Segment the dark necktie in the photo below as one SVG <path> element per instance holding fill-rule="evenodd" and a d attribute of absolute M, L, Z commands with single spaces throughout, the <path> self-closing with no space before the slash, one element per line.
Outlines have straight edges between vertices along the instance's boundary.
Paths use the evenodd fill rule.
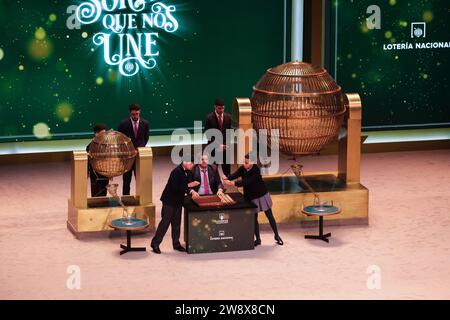
<path fill-rule="evenodd" d="M 206 195 L 210 194 L 209 183 L 208 178 L 206 172 L 207 170 L 206 169 L 202 169 L 203 173 L 204 189 L 205 195 Z"/>
<path fill-rule="evenodd" d="M 218 115 L 219 129 L 222 130 L 222 126 L 223 122 L 222 118 L 222 114 L 220 114 Z"/>
<path fill-rule="evenodd" d="M 135 138 L 137 138 L 138 130 L 138 123 L 137 121 L 133 121 L 134 125 L 134 132 Z"/>

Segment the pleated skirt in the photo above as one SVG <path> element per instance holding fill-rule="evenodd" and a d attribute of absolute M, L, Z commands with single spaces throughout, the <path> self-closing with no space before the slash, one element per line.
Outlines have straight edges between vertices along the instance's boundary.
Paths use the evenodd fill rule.
<path fill-rule="evenodd" d="M 267 193 L 263 196 L 252 200 L 251 201 L 258 207 L 254 209 L 256 213 L 270 209 L 273 205 L 272 200 L 269 193 Z"/>

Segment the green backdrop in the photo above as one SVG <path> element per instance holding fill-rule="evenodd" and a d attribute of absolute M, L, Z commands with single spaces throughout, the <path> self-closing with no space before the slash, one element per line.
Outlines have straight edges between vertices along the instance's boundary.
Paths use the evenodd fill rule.
<path fill-rule="evenodd" d="M 360 92 L 363 104 L 363 126 L 367 129 L 419 127 L 444 127 L 450 125 L 450 86 L 449 82 L 450 62 L 450 47 L 415 49 L 416 44 L 429 43 L 446 43 L 450 46 L 450 2 L 446 0 L 416 0 L 412 1 L 396 0 L 360 0 L 356 1 L 346 0 L 333 1 L 331 6 L 330 37 L 330 50 L 335 51 L 328 66 L 346 92 Z M 377 5 L 380 10 L 380 29 L 369 29 L 365 19 L 371 17 L 373 12 L 367 13 L 367 8 L 372 5 Z M 423 22 L 427 26 L 423 37 L 411 37 L 411 26 L 412 22 Z M 394 49 L 393 44 L 405 44 L 410 43 L 414 49 Z"/>
<path fill-rule="evenodd" d="M 289 41 L 285 41 L 284 8 L 286 4 L 289 12 L 290 1 L 276 0 L 211 1 L 207 0 L 162 0 L 164 4 L 177 6 L 174 15 L 179 23 L 179 29 L 172 33 L 157 30 L 156 48 L 159 52 L 156 68 L 131 77 L 120 76 L 117 66 L 108 66 L 103 59 L 102 49 L 93 44 L 93 35 L 104 30 L 101 23 L 82 25 L 80 29 L 71 29 L 66 25 L 71 13 L 69 6 L 75 6 L 89 1 L 63 0 L 0 0 L 0 125 L 0 141 L 13 141 L 91 137 L 94 123 L 103 122 L 113 128 L 128 114 L 127 107 L 130 103 L 142 104 L 144 117 L 150 120 L 152 134 L 168 134 L 175 128 L 192 128 L 194 120 L 203 120 L 206 113 L 210 112 L 215 97 L 224 97 L 229 111 L 234 97 L 251 95 L 251 89 L 268 67 L 282 64 L 285 48 L 289 49 Z M 391 44 L 441 43 L 450 41 L 450 6 L 447 0 L 402 1 L 398 0 L 326 0 L 330 5 L 326 23 L 327 36 L 325 53 L 327 67 L 346 92 L 359 92 L 363 101 L 363 124 L 366 129 L 442 126 L 450 124 L 449 48 L 394 50 L 385 50 L 384 46 Z M 367 29 L 366 18 L 371 15 L 366 12 L 369 5 L 377 5 L 381 11 L 381 29 Z M 424 22 L 426 26 L 426 38 L 411 38 L 411 22 Z M 146 0 L 149 10 L 154 1 Z"/>
<path fill-rule="evenodd" d="M 127 108 L 130 103 L 140 103 L 143 108 L 142 115 L 150 121 L 151 134 L 167 134 L 177 127 L 192 128 L 195 120 L 203 120 L 206 114 L 212 111 L 215 97 L 223 97 L 230 112 L 233 97 L 250 96 L 252 87 L 268 67 L 283 63 L 284 19 L 284 0 L 211 1 L 207 0 L 162 0 L 163 4 L 176 6 L 175 16 L 179 24 L 179 29 L 172 33 L 156 30 L 159 34 L 156 45 L 159 52 L 157 67 L 132 77 L 121 76 L 116 66 L 109 66 L 104 62 L 102 50 L 93 44 L 93 35 L 103 29 L 101 23 L 82 25 L 80 29 L 69 29 L 66 24 L 69 17 L 68 6 L 82 3 L 75 0 L 59 1 L 0 0 L 0 25 L 2 37 L 0 43 L 0 141 L 15 141 L 43 139 L 58 139 L 92 136 L 92 126 L 100 121 L 114 128 L 129 113 Z"/>

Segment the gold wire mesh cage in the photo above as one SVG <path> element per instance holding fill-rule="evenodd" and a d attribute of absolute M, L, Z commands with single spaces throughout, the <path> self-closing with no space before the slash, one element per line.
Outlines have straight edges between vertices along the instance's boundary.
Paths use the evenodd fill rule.
<path fill-rule="evenodd" d="M 255 130 L 267 129 L 268 141 L 270 145 L 271 134 L 270 129 L 279 129 L 279 134 L 272 137 L 279 144 L 280 152 L 295 156 L 318 153 L 324 147 L 336 139 L 346 111 L 346 99 L 341 89 L 325 69 L 302 62 L 290 62 L 285 64 L 269 69 L 253 88 L 253 92 L 251 100 L 252 108 L 252 120 Z"/>
<path fill-rule="evenodd" d="M 137 152 L 132 143 L 130 138 L 119 132 L 112 130 L 100 134 L 93 139 L 89 148 L 89 160 L 93 169 L 98 173 L 109 178 L 119 176 L 130 170 L 132 168 Z"/>

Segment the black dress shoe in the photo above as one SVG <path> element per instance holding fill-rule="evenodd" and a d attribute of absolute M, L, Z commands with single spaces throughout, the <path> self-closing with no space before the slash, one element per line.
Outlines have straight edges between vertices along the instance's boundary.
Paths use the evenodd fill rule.
<path fill-rule="evenodd" d="M 284 243 L 280 236 L 275 236 L 276 243 L 279 245 L 283 245 Z"/>
<path fill-rule="evenodd" d="M 159 254 L 161 254 L 161 251 L 158 245 L 151 245 L 151 247 L 154 253 Z"/>
<path fill-rule="evenodd" d="M 186 252 L 186 250 L 183 246 L 179 245 L 175 247 L 174 246 L 174 250 L 176 250 L 182 252 Z"/>
<path fill-rule="evenodd" d="M 261 245 L 261 239 L 256 239 L 254 242 L 254 246 L 257 247 L 255 246 Z"/>

